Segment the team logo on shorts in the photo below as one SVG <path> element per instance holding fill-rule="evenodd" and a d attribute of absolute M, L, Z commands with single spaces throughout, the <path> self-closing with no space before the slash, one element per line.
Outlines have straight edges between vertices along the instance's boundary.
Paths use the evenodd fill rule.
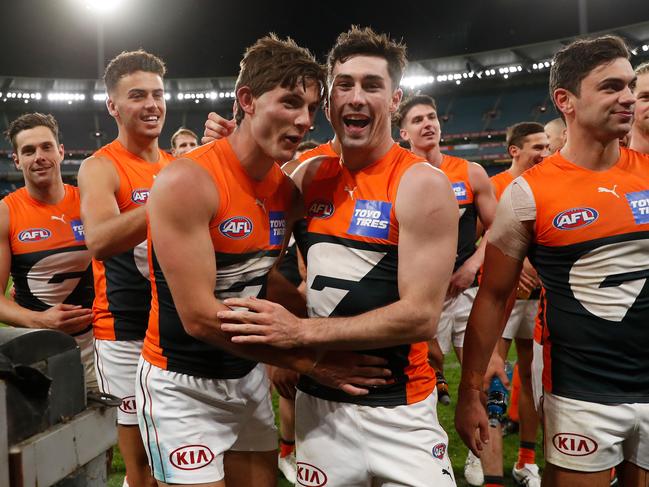
<path fill-rule="evenodd" d="M 592 454 L 598 449 L 598 445 L 595 440 L 583 435 L 572 433 L 558 433 L 553 438 L 553 445 L 558 451 L 566 455 L 573 456 L 586 456 Z"/>
<path fill-rule="evenodd" d="M 442 443 L 437 443 L 432 449 L 432 453 L 435 458 L 440 459 L 440 460 L 444 458 L 446 451 L 446 444 Z"/>
<path fill-rule="evenodd" d="M 649 223 L 649 190 L 640 191 L 626 194 L 625 196 L 629 205 L 631 208 L 634 218 L 636 224 L 644 224 Z"/>
<path fill-rule="evenodd" d="M 232 239 L 242 239 L 247 237 L 252 233 L 253 227 L 252 221 L 246 217 L 240 216 L 235 216 L 223 221 L 219 226 L 219 231 L 225 236 Z"/>
<path fill-rule="evenodd" d="M 595 222 L 598 218 L 599 214 L 595 209 L 586 207 L 579 207 L 566 210 L 556 215 L 553 221 L 554 227 L 560 230 L 571 230 L 587 226 Z"/>
<path fill-rule="evenodd" d="M 452 187 L 456 198 L 458 201 L 462 201 L 467 199 L 467 191 L 466 186 L 464 182 L 455 182 L 457 183 L 452 183 Z"/>
<path fill-rule="evenodd" d="M 326 474 L 319 468 L 304 462 L 297 462 L 297 471 L 296 480 L 298 485 L 308 487 L 321 487 L 326 485 L 328 479 Z"/>
<path fill-rule="evenodd" d="M 286 228 L 286 223 L 285 216 L 284 212 L 276 211 L 270 211 L 269 214 L 270 240 L 270 245 L 282 245 L 284 237 Z"/>
<path fill-rule="evenodd" d="M 123 398 L 119 408 L 121 411 L 127 414 L 136 414 L 137 409 L 136 408 L 136 403 L 135 396 L 128 396 Z"/>
<path fill-rule="evenodd" d="M 367 200 L 357 200 L 347 233 L 352 234 L 383 239 L 387 239 L 389 235 L 390 214 L 392 206 L 390 202 Z"/>
<path fill-rule="evenodd" d="M 324 219 L 328 218 L 333 215 L 335 209 L 333 204 L 331 202 L 320 199 L 314 201 L 309 205 L 308 212 L 308 216 L 312 218 L 317 218 Z"/>
<path fill-rule="evenodd" d="M 212 451 L 207 446 L 201 445 L 188 445 L 176 449 L 169 456 L 170 461 L 174 467 L 183 470 L 194 470 L 202 468 L 210 464 L 215 457 Z"/>
<path fill-rule="evenodd" d="M 41 228 L 34 228 L 25 230 L 19 233 L 18 238 L 21 242 L 28 242 L 26 243 L 41 241 L 47 239 L 51 236 L 51 231 L 47 229 Z"/>
<path fill-rule="evenodd" d="M 140 205 L 142 205 L 146 203 L 148 199 L 150 191 L 149 189 L 136 189 L 132 191 L 132 193 L 131 198 L 133 203 Z"/>
<path fill-rule="evenodd" d="M 74 236 L 75 240 L 80 241 L 84 241 L 85 237 L 83 224 L 81 220 L 79 219 L 77 220 L 72 220 L 71 222 L 71 226 Z"/>

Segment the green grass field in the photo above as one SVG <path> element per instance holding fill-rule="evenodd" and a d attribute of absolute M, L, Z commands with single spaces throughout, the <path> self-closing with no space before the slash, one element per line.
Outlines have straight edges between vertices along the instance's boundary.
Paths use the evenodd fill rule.
<path fill-rule="evenodd" d="M 463 466 L 468 451 L 455 431 L 453 424 L 454 420 L 454 401 L 449 407 L 438 405 L 438 413 L 441 424 L 449 435 L 449 452 L 453 465 L 458 487 L 463 487 L 469 485 L 464 481 L 463 472 Z M 511 435 L 504 438 L 504 462 L 505 486 L 515 486 L 511 473 L 512 466 L 516 462 L 518 447 L 518 435 Z M 457 397 L 456 390 L 460 376 L 460 366 L 454 355 L 446 357 L 445 374 L 451 388 L 453 400 Z M 124 465 L 116 447 L 113 465 L 113 472 L 109 480 L 109 487 L 121 487 L 124 474 Z M 537 463 L 543 467 L 541 434 L 537 439 Z M 280 473 L 278 487 L 287 487 L 291 486 Z M 515 360 L 515 352 L 510 353 L 510 360 Z M 277 402 L 275 397 L 274 405 L 277 409 Z"/>

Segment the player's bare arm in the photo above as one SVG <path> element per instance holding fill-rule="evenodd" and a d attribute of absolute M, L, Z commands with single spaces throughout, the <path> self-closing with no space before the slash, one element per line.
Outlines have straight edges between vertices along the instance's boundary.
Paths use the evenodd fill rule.
<path fill-rule="evenodd" d="M 45 311 L 34 311 L 23 307 L 14 301 L 5 297 L 6 290 L 11 268 L 11 249 L 9 239 L 9 211 L 7 206 L 4 202 L 0 202 L 0 321 L 12 326 L 29 328 L 48 329 L 55 329 L 69 334 L 81 331 L 88 327 L 92 321 L 92 310 L 77 305 L 65 304 L 58 304 Z"/>
<path fill-rule="evenodd" d="M 468 170 L 469 182 L 474 193 L 474 203 L 478 213 L 479 223 L 486 233 L 491 225 L 495 214 L 497 203 L 493 189 L 486 172 L 483 167 L 476 163 L 469 163 Z M 482 265 L 484 261 L 486 242 L 486 238 L 483 238 L 475 252 L 452 275 L 449 290 L 449 296 L 455 296 L 471 286 L 475 280 L 475 276 Z"/>
<path fill-rule="evenodd" d="M 83 162 L 78 173 L 78 182 L 80 190 L 81 206 L 81 215 L 84 225 L 86 245 L 94 258 L 101 260 L 121 253 L 133 248 L 146 238 L 146 215 L 144 207 L 128 212 L 120 213 L 115 194 L 119 186 L 119 178 L 113 165 L 107 160 L 96 157 L 91 157 Z"/>
<path fill-rule="evenodd" d="M 166 168 L 158 177 L 152 189 L 148 204 L 149 217 L 155 253 L 171 290 L 176 308 L 187 333 L 195 338 L 246 358 L 294 370 L 307 375 L 332 387 L 336 387 L 353 394 L 363 394 L 368 391 L 362 387 L 387 383 L 384 378 L 391 373 L 382 367 L 384 360 L 373 357 L 350 354 L 337 354 L 318 355 L 312 350 L 301 349 L 286 353 L 279 353 L 273 348 L 261 345 L 239 345 L 231 342 L 228 335 L 221 330 L 217 313 L 228 308 L 214 296 L 216 277 L 216 265 L 213 245 L 209 233 L 209 223 L 217 210 L 219 202 L 218 192 L 207 172 L 190 161 L 181 159 Z M 178 204 L 176 194 L 186 194 L 183 206 Z"/>
<path fill-rule="evenodd" d="M 464 345 L 464 357 L 456 415 L 456 428 L 462 439 L 474 453 L 479 454 L 488 438 L 487 416 L 482 401 L 482 395 L 485 388 L 485 377 L 491 377 L 495 372 L 505 380 L 501 358 L 494 352 L 495 346 L 504 329 L 508 303 L 518 282 L 524 259 L 533 234 L 533 224 L 529 212 L 525 216 L 513 209 L 511 185 L 503 194 L 487 244 L 483 278 L 468 321 Z"/>
<path fill-rule="evenodd" d="M 427 340 L 434 336 L 438 317 L 442 306 L 456 253 L 458 212 L 457 204 L 448 181 L 445 175 L 428 164 L 417 164 L 407 171 L 402 178 L 396 198 L 395 210 L 399 225 L 399 258 L 398 281 L 400 299 L 391 304 L 354 317 L 299 319 L 277 304 L 262 300 L 244 299 L 225 300 L 226 305 L 247 307 L 251 311 L 221 311 L 218 316 L 224 322 L 222 329 L 234 334 L 233 341 L 239 343 L 263 343 L 285 348 L 312 346 L 329 349 L 350 350 L 379 348 Z M 311 171 L 305 168 L 300 183 L 305 187 Z"/>

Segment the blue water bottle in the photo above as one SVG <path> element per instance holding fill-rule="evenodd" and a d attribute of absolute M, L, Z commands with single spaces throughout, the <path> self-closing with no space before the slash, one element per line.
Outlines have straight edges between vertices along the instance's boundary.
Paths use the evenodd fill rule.
<path fill-rule="evenodd" d="M 509 391 L 498 377 L 499 376 L 494 376 L 491 380 L 487 398 L 487 412 L 489 420 L 489 425 L 495 428 L 507 411 Z M 505 361 L 505 371 L 508 377 L 511 377 L 512 373 L 512 365 Z"/>

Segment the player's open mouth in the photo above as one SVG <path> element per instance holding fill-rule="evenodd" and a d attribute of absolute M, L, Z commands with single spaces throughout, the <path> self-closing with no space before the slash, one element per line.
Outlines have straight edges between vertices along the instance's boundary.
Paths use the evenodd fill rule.
<path fill-rule="evenodd" d="M 159 121 L 159 117 L 154 115 L 152 115 L 148 116 L 142 117 L 142 120 L 146 122 L 149 122 L 156 123 Z"/>
<path fill-rule="evenodd" d="M 343 117 L 343 121 L 346 126 L 349 127 L 359 128 L 363 128 L 370 124 L 370 118 L 362 115 L 351 115 Z"/>
<path fill-rule="evenodd" d="M 431 137 L 435 135 L 434 132 L 427 131 L 422 134 L 423 137 Z"/>
<path fill-rule="evenodd" d="M 301 136 L 290 136 L 288 135 L 284 137 L 291 142 L 293 144 L 299 144 L 302 138 Z"/>

